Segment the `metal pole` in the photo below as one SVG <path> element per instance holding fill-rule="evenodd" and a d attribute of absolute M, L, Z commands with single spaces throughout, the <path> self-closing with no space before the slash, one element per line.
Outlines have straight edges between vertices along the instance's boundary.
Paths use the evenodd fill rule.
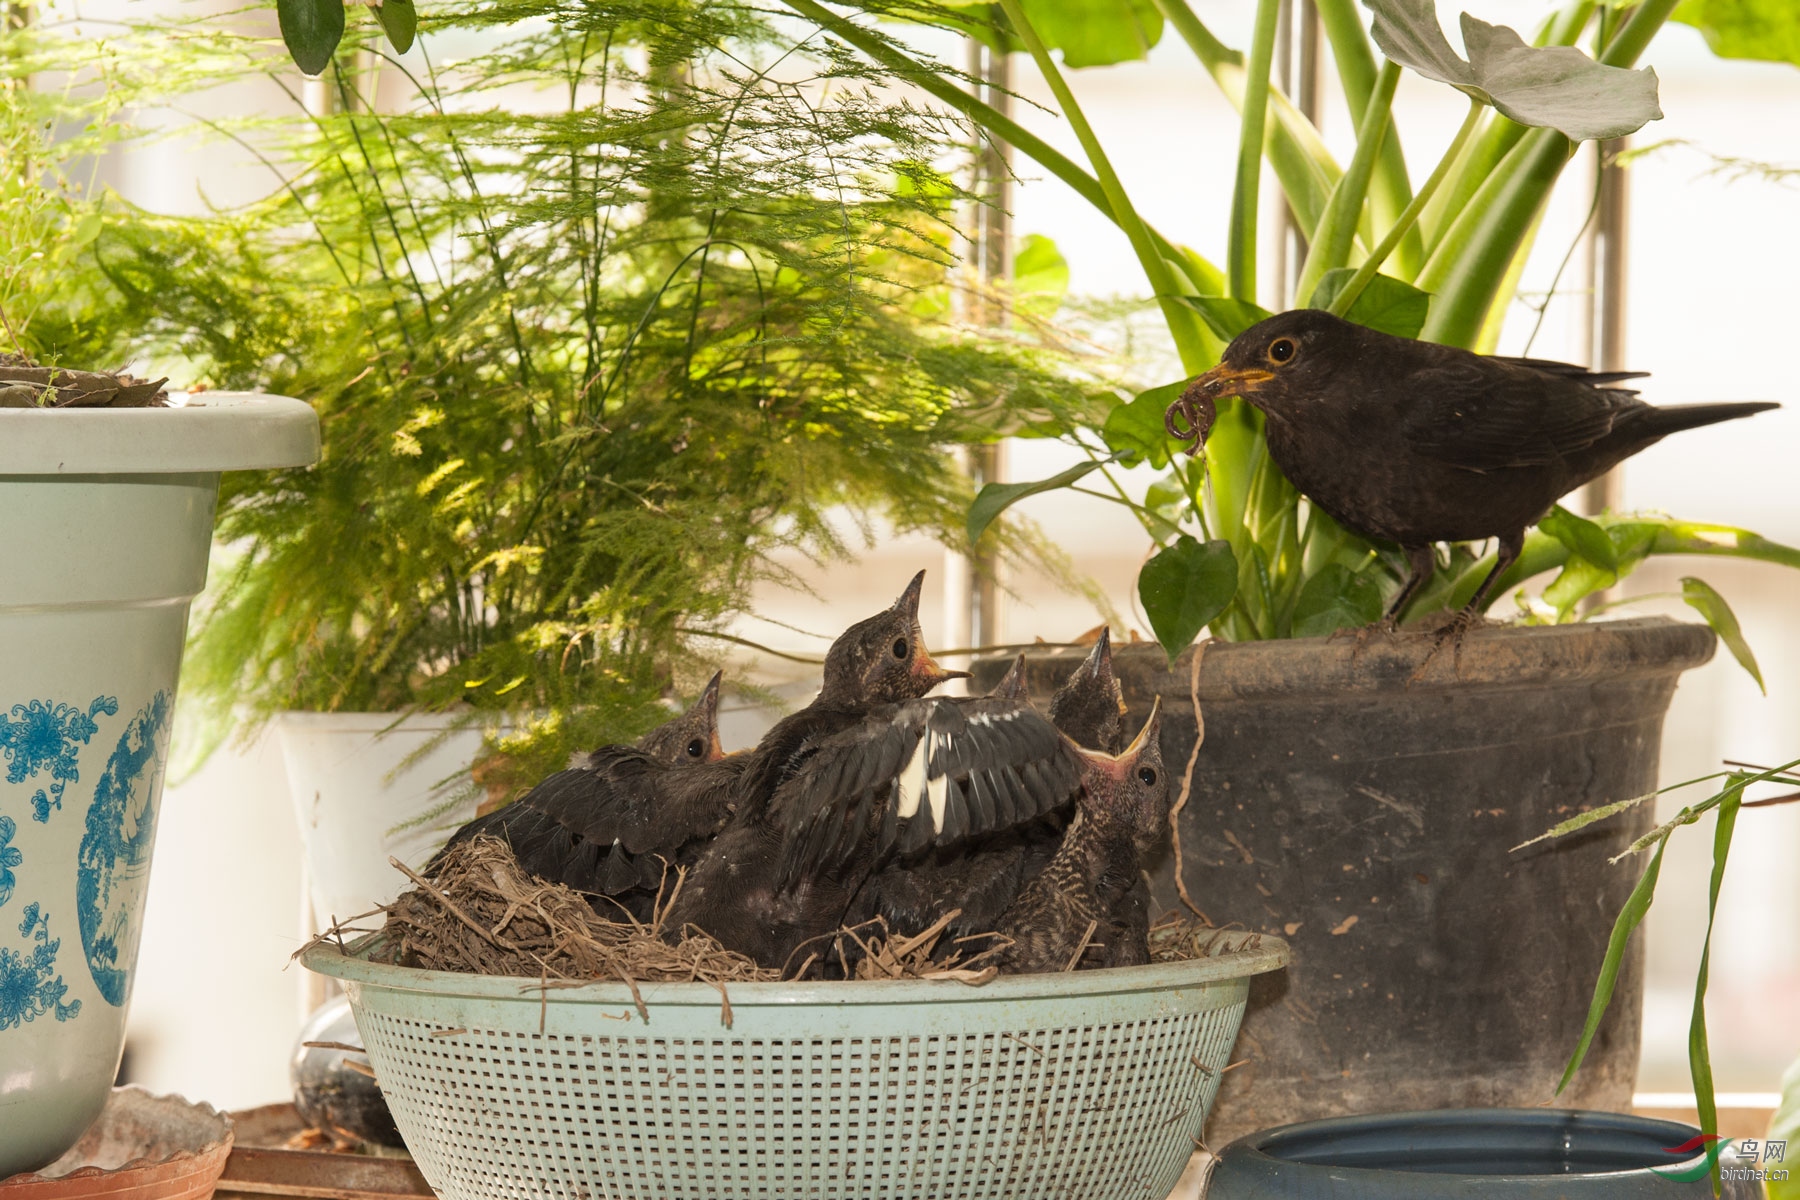
<path fill-rule="evenodd" d="M 1012 200 L 1011 148 L 1003 143 L 983 140 L 974 159 L 970 189 L 977 201 L 971 205 L 964 257 L 972 273 L 966 317 L 972 324 L 995 325 L 1008 320 L 1005 306 L 996 301 L 994 285 L 1012 278 L 1010 211 Z M 953 552 L 946 552 L 946 642 L 961 645 L 989 645 L 1003 642 L 1003 593 L 1000 586 L 1000 563 L 992 554 L 977 552 L 972 560 Z M 967 70 L 974 80 L 977 97 L 999 111 L 1011 116 L 1011 57 L 969 39 Z M 971 448 L 966 454 L 966 465 L 975 488 L 1006 479 L 1007 468 L 1004 444 Z"/>
<path fill-rule="evenodd" d="M 1598 148 L 1597 161 L 1599 195 L 1595 217 L 1593 278 L 1595 289 L 1590 314 L 1593 369 L 1601 372 L 1626 369 L 1629 206 L 1629 176 L 1617 158 L 1628 148 L 1629 138 L 1604 141 Z M 1617 468 L 1582 488 L 1582 506 L 1589 515 L 1617 509 L 1623 500 L 1622 476 Z"/>

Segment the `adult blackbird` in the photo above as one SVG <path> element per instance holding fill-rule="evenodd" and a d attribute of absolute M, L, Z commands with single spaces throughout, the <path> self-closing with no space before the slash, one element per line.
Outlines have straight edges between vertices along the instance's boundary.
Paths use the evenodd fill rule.
<path fill-rule="evenodd" d="M 1147 960 L 1147 911 L 1131 894 L 1142 886 L 1143 864 L 1159 843 L 1168 820 L 1169 788 L 1160 751 L 1160 697 L 1135 741 L 1117 756 L 1077 749 L 1082 790 L 1054 858 L 1028 884 L 1000 918 L 997 931 L 1012 942 L 995 959 L 1003 972 L 1018 973 L 1059 971 L 1071 968 L 1137 965 Z"/>
<path fill-rule="evenodd" d="M 924 574 L 921 570 L 891 607 L 851 626 L 833 642 L 826 655 L 821 693 L 811 704 L 778 722 L 753 750 L 690 766 L 673 767 L 635 747 L 608 747 L 594 753 L 584 767 L 552 775 L 520 801 L 476 821 L 494 820 L 499 828 L 463 828 L 453 841 L 487 831 L 506 837 L 528 873 L 589 893 L 602 915 L 617 916 L 621 908 L 639 920 L 649 919 L 667 870 L 692 866 L 733 813 L 742 795 L 764 794 L 786 778 L 796 754 L 809 737 L 854 723 L 870 706 L 920 697 L 945 680 L 966 674 L 942 669 L 927 654 L 917 617 Z M 670 739 L 684 751 L 689 743 Z"/>
<path fill-rule="evenodd" d="M 973 839 L 970 844 L 934 849 L 914 859 L 890 863 L 867 881 L 846 913 L 845 924 L 852 925 L 880 916 L 895 933 L 917 933 L 954 908 L 959 914 L 946 929 L 948 940 L 994 932 L 1001 916 L 1031 878 L 1037 875 L 1057 853 L 1069 812 L 1058 809 L 1033 822 Z M 1125 743 L 1123 720 L 1125 706 L 1112 663 L 1109 632 L 1104 627 L 1090 652 L 1055 692 L 1048 705 L 1050 724 L 1080 747 L 1117 755 Z M 990 695 L 1024 697 L 1024 658 L 1022 654 Z M 1140 898 L 1147 912 L 1147 889 Z"/>
<path fill-rule="evenodd" d="M 1410 576 L 1388 605 L 1381 623 L 1389 629 L 1435 568 L 1433 542 L 1498 539 L 1497 563 L 1458 617 L 1457 630 L 1477 621 L 1489 590 L 1520 553 L 1525 530 L 1546 515 L 1559 498 L 1669 434 L 1780 407 L 1768 402 L 1716 403 L 1657 408 L 1639 400 L 1634 390 L 1612 386 L 1644 372 L 1591 372 L 1573 364 L 1486 355 L 1377 332 L 1319 310 L 1302 309 L 1267 318 L 1233 339 L 1218 366 L 1198 377 L 1164 415 L 1169 432 L 1196 453 L 1209 430 L 1217 397 L 1238 395 L 1265 414 L 1268 452 L 1293 486 L 1353 533 L 1399 544 L 1409 557 Z"/>

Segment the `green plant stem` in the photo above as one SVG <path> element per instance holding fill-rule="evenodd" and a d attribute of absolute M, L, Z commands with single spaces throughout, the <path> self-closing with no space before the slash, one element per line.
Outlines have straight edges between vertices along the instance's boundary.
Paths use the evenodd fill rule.
<path fill-rule="evenodd" d="M 1018 0 L 1001 0 L 1003 10 L 1049 85 L 1066 120 L 1080 142 L 1119 225 L 1126 234 L 1158 302 L 1185 369 L 1191 373 L 1205 368 L 1208 351 L 1207 342 L 1197 335 L 1201 319 L 1177 298 L 1184 292 L 1175 277 L 1172 264 L 1162 254 L 1132 204 L 1099 139 L 1091 127 L 1074 94 Z"/>
<path fill-rule="evenodd" d="M 1309 231 L 1318 224 L 1331 191 L 1342 173 L 1315 127 L 1273 83 L 1268 92 L 1271 120 L 1266 124 L 1264 150 L 1277 179 L 1302 228 Z M 1225 46 L 1210 32 L 1184 0 L 1155 0 L 1158 8 L 1185 41 L 1227 99 L 1241 114 L 1245 107 L 1247 75 L 1242 54 Z"/>
<path fill-rule="evenodd" d="M 1384 260 L 1399 242 L 1406 231 L 1415 225 L 1419 215 L 1478 126 L 1484 109 L 1479 101 L 1471 100 L 1468 114 L 1439 163 L 1396 222 L 1388 231 L 1335 299 L 1330 309 L 1335 315 L 1344 316 L 1375 275 Z"/>
<path fill-rule="evenodd" d="M 1355 0 L 1314 0 L 1339 75 L 1352 120 L 1360 126 L 1379 74 L 1360 8 Z M 1370 190 L 1369 207 L 1375 228 L 1394 226 L 1413 198 L 1399 131 L 1390 127 L 1381 149 Z M 1425 253 L 1421 229 L 1407 229 L 1393 252 L 1393 266 L 1400 277 L 1410 281 L 1424 263 Z"/>
<path fill-rule="evenodd" d="M 1391 128 L 1391 106 L 1401 71 L 1397 63 L 1385 62 L 1378 75 L 1375 89 L 1357 130 L 1357 146 L 1345 173 L 1332 193 L 1318 226 L 1312 233 L 1309 250 L 1296 287 L 1296 303 L 1307 303 L 1321 277 L 1328 271 L 1348 264 L 1357 224 L 1364 205 L 1379 150 Z"/>
<path fill-rule="evenodd" d="M 1270 74 L 1281 0 L 1258 0 L 1247 71 L 1227 256 L 1228 293 L 1234 298 L 1254 302 L 1256 298 L 1258 207 Z M 1018 0 L 1003 0 L 1010 15 Z"/>
<path fill-rule="evenodd" d="M 1482 184 L 1438 244 L 1416 282 L 1422 288 L 1438 294 L 1421 335 L 1422 339 L 1467 347 L 1476 343 L 1492 309 L 1500 299 L 1508 267 L 1529 233 L 1548 194 L 1573 152 L 1572 143 L 1552 129 L 1533 129 L 1524 135 Z M 1678 0 L 1646 0 L 1625 22 L 1599 58 L 1606 65 L 1629 69 L 1673 10 Z"/>
<path fill-rule="evenodd" d="M 1123 229 L 1124 223 L 1098 179 L 1072 160 L 1016 122 L 943 77 L 938 71 L 896 50 L 891 44 L 812 0 L 783 0 L 787 7 L 831 33 L 1027 155 Z M 1178 246 L 1146 223 L 1144 227 L 1164 259 L 1181 271 L 1195 294 L 1210 295 L 1222 294 L 1225 273 L 1186 246 Z M 1219 345 L 1204 328 L 1200 332 L 1211 344 L 1211 361 L 1216 360 Z"/>
<path fill-rule="evenodd" d="M 1452 220 L 1465 209 L 1471 198 L 1528 130 L 1494 111 L 1485 118 L 1482 129 L 1459 165 L 1427 207 L 1421 219 L 1428 254 L 1432 251 Z M 1582 0 L 1552 16 L 1534 42 L 1537 46 L 1572 45 L 1589 22 L 1596 7 L 1596 0 Z"/>

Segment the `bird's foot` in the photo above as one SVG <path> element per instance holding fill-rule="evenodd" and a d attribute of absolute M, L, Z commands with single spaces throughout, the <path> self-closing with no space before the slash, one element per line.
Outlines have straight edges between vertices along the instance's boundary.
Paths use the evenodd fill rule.
<path fill-rule="evenodd" d="M 1452 674 L 1460 673 L 1460 652 L 1464 638 L 1472 630 L 1500 624 L 1487 619 L 1478 609 L 1465 608 L 1452 613 L 1446 612 L 1428 617 L 1420 631 L 1433 639 L 1432 647 L 1409 679 L 1409 684 L 1422 678 L 1432 661 L 1447 648 L 1452 652 Z"/>
<path fill-rule="evenodd" d="M 1378 637 L 1384 640 L 1391 639 L 1399 634 L 1398 622 L 1388 615 L 1372 623 L 1356 627 L 1344 627 L 1334 631 L 1328 637 L 1328 643 L 1347 638 L 1353 640 L 1352 659 L 1358 657 L 1370 641 Z"/>

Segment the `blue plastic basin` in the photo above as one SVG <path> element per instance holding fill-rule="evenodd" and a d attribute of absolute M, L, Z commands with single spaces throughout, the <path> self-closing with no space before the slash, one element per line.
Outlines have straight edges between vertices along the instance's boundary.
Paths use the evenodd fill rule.
<path fill-rule="evenodd" d="M 1698 1131 L 1682 1124 L 1612 1113 L 1546 1109 L 1475 1109 L 1349 1117 L 1296 1124 L 1252 1134 L 1225 1147 L 1212 1178 L 1207 1200 L 1410 1200 L 1478 1196 L 1486 1200 L 1562 1200 L 1711 1197 L 1704 1151 L 1672 1151 L 1696 1138 Z"/>

